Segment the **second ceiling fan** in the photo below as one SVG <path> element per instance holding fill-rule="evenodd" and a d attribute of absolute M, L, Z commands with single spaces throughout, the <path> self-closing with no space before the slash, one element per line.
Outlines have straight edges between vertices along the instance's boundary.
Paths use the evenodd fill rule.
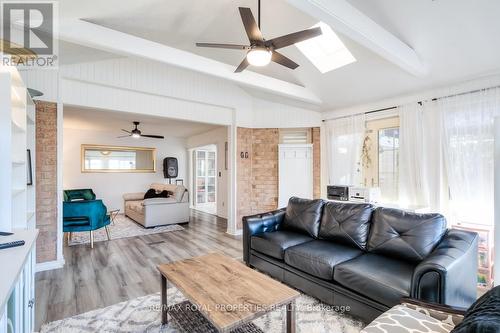
<path fill-rule="evenodd" d="M 199 47 L 205 47 L 231 49 L 239 49 L 248 51 L 246 56 L 234 72 L 239 73 L 246 69 L 249 65 L 258 66 L 265 66 L 272 61 L 291 69 L 296 69 L 299 65 L 276 50 L 286 47 L 305 40 L 316 37 L 322 34 L 321 28 L 318 27 L 297 32 L 278 37 L 268 40 L 264 39 L 260 29 L 260 0 L 258 0 L 258 25 L 255 19 L 250 8 L 243 7 L 239 7 L 240 15 L 250 43 L 250 45 L 224 44 L 212 43 L 195 43 Z"/>

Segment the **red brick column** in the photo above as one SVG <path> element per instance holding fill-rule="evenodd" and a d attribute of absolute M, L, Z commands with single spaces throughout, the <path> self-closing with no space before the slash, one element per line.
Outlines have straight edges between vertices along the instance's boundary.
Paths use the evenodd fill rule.
<path fill-rule="evenodd" d="M 36 103 L 36 226 L 39 230 L 39 234 L 36 249 L 37 263 L 55 260 L 57 259 L 57 151 L 57 104 L 48 102 L 38 101 Z"/>
<path fill-rule="evenodd" d="M 253 129 L 252 134 L 252 176 L 251 180 L 252 190 L 251 204 L 252 208 L 252 213 L 255 214 L 270 211 L 276 209 L 278 204 L 278 164 L 279 158 L 278 154 L 279 134 L 278 129 L 270 128 L 272 129 Z"/>

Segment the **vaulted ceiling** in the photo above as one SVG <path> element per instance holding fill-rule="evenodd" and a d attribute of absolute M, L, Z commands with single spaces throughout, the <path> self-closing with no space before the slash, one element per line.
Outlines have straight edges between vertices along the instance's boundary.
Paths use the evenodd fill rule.
<path fill-rule="evenodd" d="M 355 7 L 378 24 L 415 50 L 422 63 L 428 68 L 428 75 L 416 77 L 340 33 L 339 36 L 358 61 L 323 75 L 293 46 L 283 49 L 282 53 L 299 63 L 300 67 L 293 71 L 273 63 L 263 68 L 249 68 L 256 72 L 305 87 L 315 93 L 323 101 L 319 108 L 326 110 L 359 104 L 461 81 L 500 70 L 500 19 L 500 1 L 494 0 L 369 0 L 347 0 Z M 128 0 L 66 0 L 60 2 L 61 18 L 80 18 L 119 31 L 193 53 L 235 66 L 245 57 L 243 51 L 195 48 L 195 42 L 247 43 L 245 33 L 237 10 L 238 6 L 250 7 L 256 13 L 256 0 L 144 0 L 140 1 Z M 269 38 L 308 28 L 319 21 L 295 7 L 285 0 L 262 0 L 262 32 Z M 95 52 L 68 44 L 63 44 L 61 50 L 63 64 L 114 56 L 108 52 Z M 249 94 L 262 94 L 246 87 Z"/>

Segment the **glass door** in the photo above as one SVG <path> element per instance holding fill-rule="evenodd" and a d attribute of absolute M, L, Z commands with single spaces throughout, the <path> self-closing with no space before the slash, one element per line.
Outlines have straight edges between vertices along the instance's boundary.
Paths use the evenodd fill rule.
<path fill-rule="evenodd" d="M 200 150 L 196 150 L 195 157 L 196 155 L 196 200 L 195 205 L 197 206 L 210 203 L 216 203 L 216 155 L 215 151 Z"/>

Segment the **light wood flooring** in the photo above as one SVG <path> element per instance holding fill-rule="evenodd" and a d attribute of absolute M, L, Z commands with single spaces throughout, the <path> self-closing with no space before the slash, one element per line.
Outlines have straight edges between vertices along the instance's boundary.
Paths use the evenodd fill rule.
<path fill-rule="evenodd" d="M 198 211 L 191 210 L 191 223 L 183 226 L 186 230 L 95 243 L 92 250 L 89 245 L 64 246 L 65 267 L 59 269 L 36 274 L 36 331 L 44 323 L 53 321 L 107 306 L 120 302 L 160 291 L 160 276 L 156 266 L 161 263 L 165 263 L 213 252 L 221 252 L 239 260 L 242 256 L 241 236 L 236 237 L 226 234 L 227 220 Z"/>

